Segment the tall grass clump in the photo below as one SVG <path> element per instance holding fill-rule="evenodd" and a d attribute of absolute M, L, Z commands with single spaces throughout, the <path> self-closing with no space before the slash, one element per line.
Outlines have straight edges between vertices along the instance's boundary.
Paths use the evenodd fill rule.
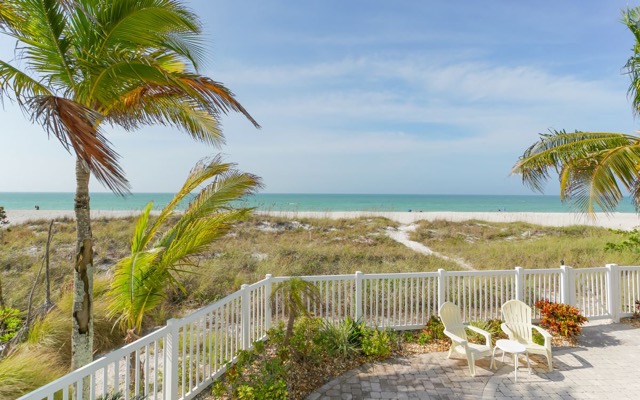
<path fill-rule="evenodd" d="M 57 357 L 48 350 L 41 346 L 22 346 L 19 351 L 10 356 L 0 360 L 0 399 L 14 399 L 36 389 L 46 383 L 52 381 L 65 374 L 69 370 L 57 363 Z"/>

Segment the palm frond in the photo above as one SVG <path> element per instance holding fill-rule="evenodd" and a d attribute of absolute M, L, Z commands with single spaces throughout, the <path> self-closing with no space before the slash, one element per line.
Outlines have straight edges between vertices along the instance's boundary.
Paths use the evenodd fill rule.
<path fill-rule="evenodd" d="M 540 134 L 540 139 L 527 149 L 512 168 L 512 174 L 521 174 L 524 183 L 536 191 L 542 192 L 544 183 L 549 179 L 551 171 L 559 171 L 564 165 L 580 159 L 588 159 L 591 155 L 604 150 L 634 143 L 639 137 L 616 133 L 596 132 L 578 132 L 568 133 L 564 131 L 553 131 L 549 134 Z"/>
<path fill-rule="evenodd" d="M 24 43 L 29 44 L 23 50 L 26 63 L 29 69 L 36 71 L 41 74 L 49 81 L 49 85 L 53 84 L 73 90 L 76 82 L 71 54 L 72 39 L 65 33 L 67 21 L 63 2 L 57 1 L 21 1 L 28 12 L 28 23 L 18 31 L 15 37 Z"/>
<path fill-rule="evenodd" d="M 25 22 L 20 13 L 18 8 L 16 8 L 16 5 L 10 2 L 5 1 L 0 3 L 0 30 L 10 31 L 14 29 L 21 25 Z"/>
<path fill-rule="evenodd" d="M 253 175 L 239 173 L 233 168 L 233 164 L 223 163 L 220 156 L 199 162 L 192 170 L 182 188 L 163 210 L 155 222 L 149 224 L 149 215 L 153 204 L 149 203 L 138 220 L 132 239 L 132 254 L 118 262 L 110 293 L 110 312 L 115 316 L 121 313 L 118 322 L 123 330 L 130 329 L 140 329 L 144 314 L 155 307 L 163 300 L 165 285 L 172 284 L 180 287 L 178 278 L 179 266 L 189 264 L 192 257 L 205 251 L 212 242 L 228 232 L 234 222 L 247 218 L 252 210 L 248 208 L 235 208 L 229 203 L 254 191 L 261 181 Z M 174 225 L 168 228 L 163 235 L 158 234 L 177 205 L 202 184 L 209 180 L 214 181 L 204 186 L 185 212 Z M 152 244 L 152 238 L 159 236 L 158 241 Z"/>
<path fill-rule="evenodd" d="M 119 157 L 117 153 L 111 149 L 110 144 L 99 128 L 102 115 L 80 104 L 70 100 L 54 96 L 37 96 L 29 100 L 29 106 L 33 111 L 33 120 L 41 124 L 49 134 L 53 134 L 63 145 L 69 151 L 71 147 L 75 152 L 87 165 L 90 170 L 100 182 L 116 193 L 123 194 L 129 192 L 129 185 L 123 171 L 117 161 Z"/>
<path fill-rule="evenodd" d="M 0 96 L 10 98 L 15 98 L 19 105 L 24 108 L 28 100 L 34 97 L 52 95 L 50 89 L 24 72 L 9 64 L 0 60 Z"/>
<path fill-rule="evenodd" d="M 116 318 L 116 322 L 124 329 L 139 328 L 139 324 L 145 311 L 155 306 L 154 302 L 159 296 L 155 286 L 158 279 L 158 271 L 154 269 L 154 261 L 162 249 L 157 248 L 147 251 L 137 252 L 128 257 L 122 259 L 115 265 L 115 271 L 108 294 L 109 299 L 108 314 L 109 318 Z"/>
<path fill-rule="evenodd" d="M 256 128 L 261 128 L 257 122 L 239 102 L 235 99 L 235 95 L 221 83 L 212 80 L 206 77 L 193 75 L 184 75 L 181 79 L 184 84 L 200 95 L 202 99 L 207 100 L 203 104 L 212 112 L 220 112 L 227 114 L 231 111 L 242 113 Z"/>
<path fill-rule="evenodd" d="M 628 97 L 631 99 L 633 112 L 635 116 L 640 115 L 640 27 L 639 23 L 640 19 L 640 8 L 635 7 L 633 8 L 629 8 L 623 11 L 622 21 L 634 36 L 635 42 L 632 55 L 627 61 L 624 67 L 630 78 L 630 84 L 627 93 Z"/>
<path fill-rule="evenodd" d="M 190 47 L 200 44 L 199 34 L 201 30 L 200 20 L 179 1 L 157 0 L 139 0 L 134 2 L 127 0 L 113 0 L 109 2 L 102 2 L 103 6 L 97 12 L 97 18 L 103 30 L 103 38 L 98 50 L 97 55 L 103 54 L 111 48 L 128 44 L 133 48 L 162 48 L 167 42 L 167 38 L 178 37 L 184 37 L 183 42 L 187 50 L 183 55 L 188 58 L 194 53 Z M 174 46 L 174 51 L 180 51 L 182 46 Z"/>
<path fill-rule="evenodd" d="M 630 191 L 638 185 L 638 167 L 640 163 L 640 138 L 631 135 L 601 132 L 581 132 L 567 133 L 563 130 L 542 135 L 540 140 L 527 149 L 513 168 L 512 173 L 522 174 L 523 182 L 535 190 L 542 191 L 543 183 L 551 176 L 550 171 L 555 170 L 559 175 L 561 200 L 571 201 L 580 209 L 593 217 L 596 205 L 605 212 L 612 212 L 623 198 L 622 188 Z"/>

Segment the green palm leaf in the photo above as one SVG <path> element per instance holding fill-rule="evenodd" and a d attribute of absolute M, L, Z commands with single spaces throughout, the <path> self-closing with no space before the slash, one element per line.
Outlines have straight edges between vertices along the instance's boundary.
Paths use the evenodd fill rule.
<path fill-rule="evenodd" d="M 638 167 L 640 163 L 640 138 L 625 134 L 601 132 L 580 132 L 568 133 L 564 131 L 556 131 L 549 134 L 540 134 L 540 140 L 527 149 L 512 169 L 512 173 L 522 175 L 523 182 L 535 190 L 542 191 L 543 185 L 551 176 L 551 171 L 555 171 L 559 174 L 561 199 L 571 201 L 579 208 L 592 215 L 596 211 L 595 205 L 607 212 L 613 211 L 623 197 L 623 190 L 634 190 L 638 185 Z"/>
<path fill-rule="evenodd" d="M 191 264 L 191 258 L 208 249 L 212 242 L 228 232 L 233 223 L 248 217 L 252 210 L 248 208 L 235 208 L 231 203 L 251 193 L 261 185 L 259 178 L 253 175 L 235 171 L 234 164 L 224 163 L 218 155 L 209 161 L 204 160 L 198 163 L 192 170 L 181 189 L 152 223 L 150 216 L 152 204 L 148 204 L 139 218 L 132 238 L 131 255 L 118 262 L 111 288 L 108 295 L 110 315 L 118 317 L 118 322 L 123 332 L 130 329 L 141 330 L 144 315 L 163 302 L 165 286 L 172 284 L 180 287 L 178 274 L 181 266 Z M 205 184 L 179 219 L 162 234 L 160 232 L 167 224 L 176 207 L 197 188 Z"/>

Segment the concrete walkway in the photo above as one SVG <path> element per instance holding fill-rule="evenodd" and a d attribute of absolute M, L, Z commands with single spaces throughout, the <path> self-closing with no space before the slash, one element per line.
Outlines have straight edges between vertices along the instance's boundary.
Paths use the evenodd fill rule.
<path fill-rule="evenodd" d="M 554 371 L 547 372 L 545 358 L 531 355 L 533 375 L 528 375 L 525 360 L 521 359 L 517 383 L 514 383 L 512 357 L 508 354 L 502 364 L 499 350 L 496 360 L 497 370 L 489 370 L 490 357 L 479 360 L 476 365 L 476 378 L 471 378 L 465 358 L 446 359 L 446 353 L 429 353 L 367 365 L 351 371 L 335 379 L 308 396 L 309 400 L 328 399 L 532 399 L 640 399 L 640 380 L 638 376 L 640 361 L 640 329 L 635 329 L 627 324 L 601 324 L 585 326 L 578 347 L 553 348 Z"/>

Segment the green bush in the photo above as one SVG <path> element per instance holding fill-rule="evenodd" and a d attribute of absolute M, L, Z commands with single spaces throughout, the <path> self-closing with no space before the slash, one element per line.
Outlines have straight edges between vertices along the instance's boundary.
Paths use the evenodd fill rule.
<path fill-rule="evenodd" d="M 362 344 L 362 351 L 364 355 L 380 359 L 387 358 L 391 354 L 393 337 L 394 333 L 388 330 L 380 330 L 376 329 L 371 331 L 363 337 Z"/>
<path fill-rule="evenodd" d="M 335 324 L 329 321 L 325 321 L 321 330 L 318 344 L 325 348 L 330 356 L 339 356 L 346 358 L 358 352 L 359 348 L 357 341 L 361 341 L 356 336 L 353 330 L 354 326 L 348 321 L 344 320 Z"/>
<path fill-rule="evenodd" d="M 435 339 L 443 339 L 447 336 L 444 333 L 444 326 L 439 318 L 435 315 L 431 315 L 425 326 L 421 331 L 425 334 L 424 338 L 430 338 L 429 341 Z"/>
<path fill-rule="evenodd" d="M 9 307 L 0 308 L 0 344 L 6 343 L 14 337 L 23 325 L 22 313 L 17 309 Z"/>
<path fill-rule="evenodd" d="M 299 317 L 295 324 L 293 332 L 290 339 L 288 347 L 291 356 L 296 357 L 297 360 L 302 361 L 308 361 L 316 359 L 320 356 L 322 349 L 318 344 L 321 342 L 320 337 L 323 326 L 323 320 L 312 317 Z"/>
<path fill-rule="evenodd" d="M 423 345 L 423 346 L 428 344 L 429 343 L 433 340 L 433 338 L 430 334 L 423 331 L 419 333 L 417 341 L 418 341 L 418 344 Z"/>
<path fill-rule="evenodd" d="M 503 332 L 501 328 L 502 320 L 498 319 L 489 319 L 491 320 L 477 321 L 471 321 L 470 324 L 471 325 L 486 331 L 491 334 L 492 344 L 495 345 L 495 342 L 499 339 L 506 339 L 507 335 Z M 484 336 L 471 330 L 467 330 L 469 339 L 475 343 L 484 343 Z"/>

